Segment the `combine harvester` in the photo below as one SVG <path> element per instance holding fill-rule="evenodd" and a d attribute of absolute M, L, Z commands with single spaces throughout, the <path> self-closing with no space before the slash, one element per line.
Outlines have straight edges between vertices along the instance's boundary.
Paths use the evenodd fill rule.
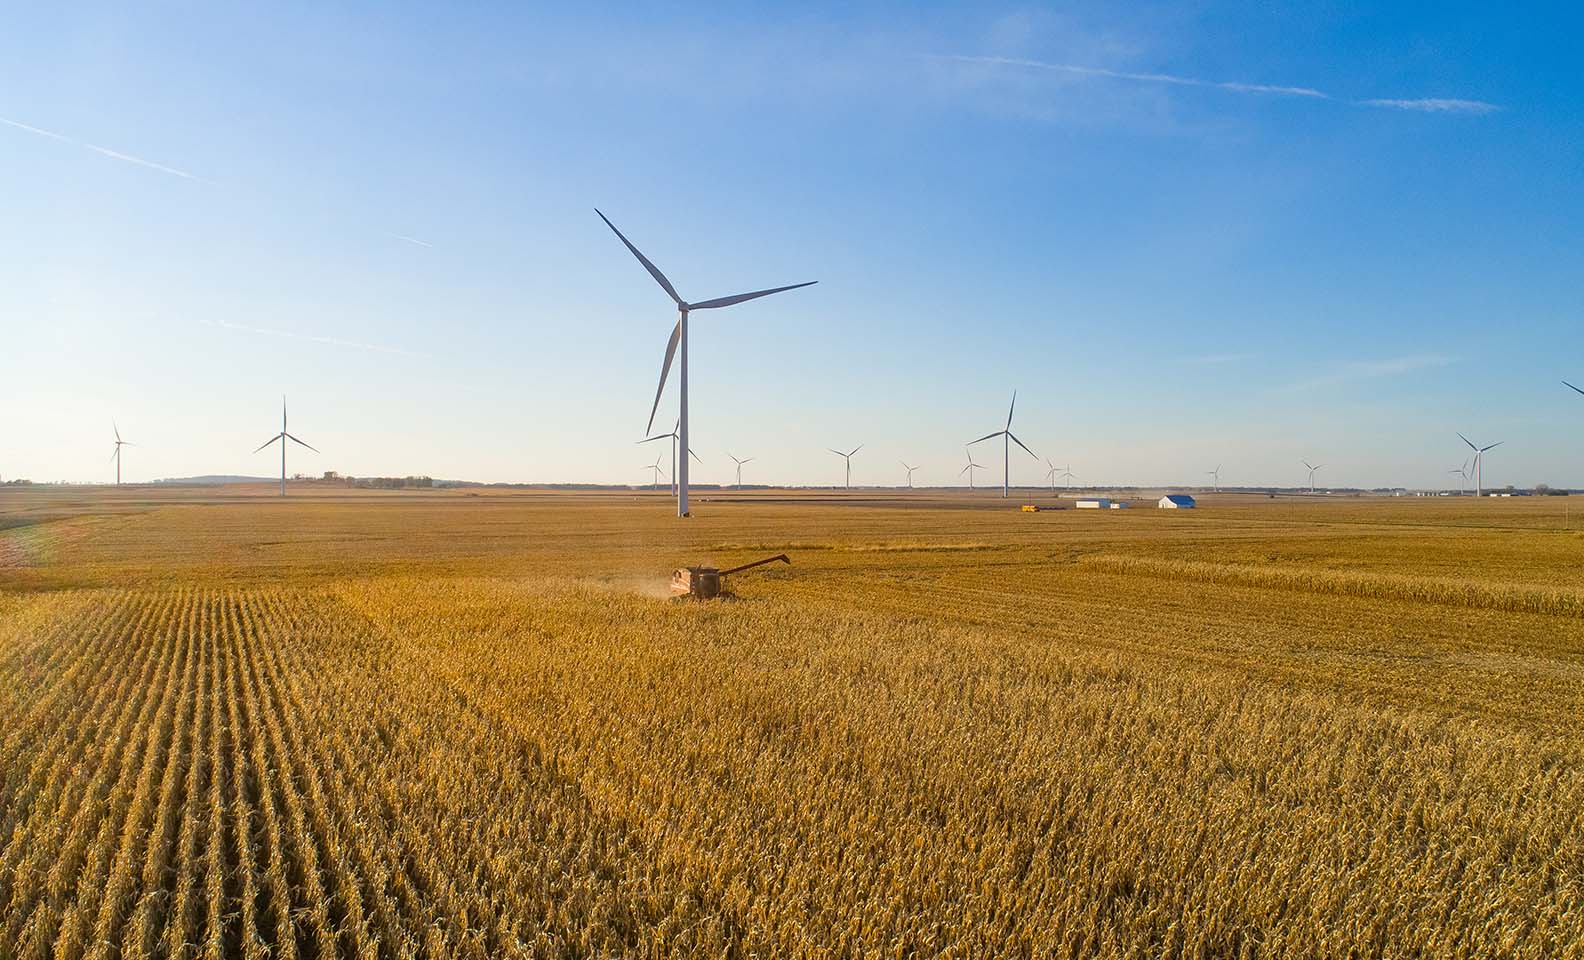
<path fill-rule="evenodd" d="M 787 554 L 781 554 L 722 571 L 714 567 L 700 566 L 679 568 L 673 572 L 670 589 L 673 594 L 701 600 L 714 599 L 730 595 L 727 585 L 727 576 L 778 561 L 791 565 Z"/>

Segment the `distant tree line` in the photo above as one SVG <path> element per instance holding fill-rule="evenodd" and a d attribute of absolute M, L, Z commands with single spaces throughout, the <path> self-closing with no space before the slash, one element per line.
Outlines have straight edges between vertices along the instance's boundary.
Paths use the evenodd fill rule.
<path fill-rule="evenodd" d="M 326 471 L 321 480 L 343 484 L 349 487 L 379 489 L 429 489 L 435 486 L 434 480 L 428 476 L 384 477 L 362 477 L 344 476 L 335 471 Z"/>

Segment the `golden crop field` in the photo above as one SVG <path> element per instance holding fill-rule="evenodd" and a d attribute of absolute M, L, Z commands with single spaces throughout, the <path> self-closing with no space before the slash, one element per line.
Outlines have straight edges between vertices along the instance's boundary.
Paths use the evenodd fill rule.
<path fill-rule="evenodd" d="M 992 496 L 705 495 L 680 523 L 661 494 L 360 494 L 304 487 L 282 502 L 263 489 L 0 492 L 0 734 L 0 957 L 1560 957 L 1584 955 L 1584 529 L 1564 499 L 1407 501 L 1204 497 L 1199 511 L 1022 512 Z M 736 579 L 737 598 L 708 604 L 666 599 L 668 571 L 683 562 L 730 564 L 786 550 L 794 561 Z"/>

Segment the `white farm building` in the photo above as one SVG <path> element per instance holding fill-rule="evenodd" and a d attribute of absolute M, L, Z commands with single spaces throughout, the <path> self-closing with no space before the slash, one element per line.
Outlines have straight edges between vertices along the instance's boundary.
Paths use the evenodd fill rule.
<path fill-rule="evenodd" d="M 1192 509 L 1196 507 L 1196 503 L 1193 497 L 1188 495 L 1165 495 L 1158 502 L 1158 508 L 1163 509 Z"/>
<path fill-rule="evenodd" d="M 1105 498 L 1091 498 L 1077 500 L 1075 504 L 1075 508 L 1080 509 L 1108 509 L 1110 505 L 1109 499 Z"/>

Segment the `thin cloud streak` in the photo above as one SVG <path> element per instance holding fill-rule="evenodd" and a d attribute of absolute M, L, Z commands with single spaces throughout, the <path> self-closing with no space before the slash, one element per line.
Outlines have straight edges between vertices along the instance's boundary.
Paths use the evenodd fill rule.
<path fill-rule="evenodd" d="M 83 148 L 106 157 L 126 162 L 187 180 L 213 185 L 214 182 L 192 173 L 67 136 L 63 134 L 34 126 L 0 116 L 0 123 L 43 137 Z"/>
<path fill-rule="evenodd" d="M 224 321 L 199 318 L 199 322 L 206 325 L 253 334 L 300 340 L 327 345 L 352 348 L 417 358 L 432 359 L 430 355 L 400 348 L 347 340 L 338 338 L 253 327 Z"/>
<path fill-rule="evenodd" d="M 955 54 L 926 54 L 926 58 L 955 62 L 1014 67 L 1140 83 L 1149 83 L 1222 90 L 1248 94 L 1295 97 L 1379 108 L 1438 113 L 1486 114 L 1500 110 L 1500 106 L 1483 101 L 1457 98 L 1377 98 L 1358 100 L 1347 100 L 1313 88 L 1306 87 L 1234 81 L 1218 81 L 1172 74 L 1132 72 L 1073 64 L 1048 62 L 1029 59 Z"/>
<path fill-rule="evenodd" d="M 434 244 L 411 236 L 393 233 L 386 234 L 393 239 L 415 245 L 427 248 L 433 248 Z"/>
<path fill-rule="evenodd" d="M 1356 381 L 1397 376 L 1450 365 L 1455 362 L 1451 357 L 1433 354 L 1423 354 L 1381 359 L 1350 362 L 1331 374 L 1295 382 L 1284 388 L 1288 392 L 1299 392 Z"/>
<path fill-rule="evenodd" d="M 1374 99 L 1362 101 L 1364 105 L 1402 110 L 1438 113 L 1463 113 L 1480 115 L 1499 111 L 1502 107 L 1484 101 L 1449 98 L 1421 98 L 1417 99 Z"/>

